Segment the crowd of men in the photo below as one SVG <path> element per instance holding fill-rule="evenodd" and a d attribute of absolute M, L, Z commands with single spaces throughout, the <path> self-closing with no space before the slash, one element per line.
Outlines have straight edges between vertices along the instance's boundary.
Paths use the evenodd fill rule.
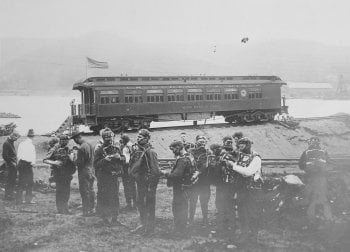
<path fill-rule="evenodd" d="M 173 141 L 169 147 L 176 158 L 171 170 L 160 170 L 157 154 L 150 144 L 151 133 L 145 129 L 139 130 L 137 140 L 133 144 L 127 134 L 122 134 L 120 140 L 116 143 L 114 133 L 107 128 L 101 131 L 101 140 L 94 146 L 85 140 L 81 132 L 76 131 L 70 136 L 64 134 L 50 140 L 48 152 L 43 161 L 51 167 L 50 182 L 56 182 L 56 205 L 58 214 L 70 214 L 68 202 L 69 201 L 72 176 L 78 170 L 79 188 L 82 200 L 82 216 L 100 216 L 106 224 L 120 225 L 118 214 L 120 210 L 119 197 L 119 186 L 120 176 L 123 183 L 126 205 L 125 210 L 139 210 L 140 225 L 131 232 L 149 235 L 155 231 L 155 211 L 157 186 L 161 177 L 167 178 L 167 185 L 173 189 L 172 209 L 174 220 L 174 232 L 181 234 L 193 225 L 198 198 L 200 203 L 203 225 L 208 225 L 208 205 L 211 194 L 210 185 L 216 186 L 215 204 L 217 212 L 216 217 L 217 231 L 235 230 L 237 226 L 236 220 L 238 215 L 241 232 L 240 240 L 256 239 L 258 230 L 259 213 L 257 208 L 255 190 L 262 184 L 262 161 L 260 155 L 251 149 L 252 141 L 239 132 L 223 138 L 221 143 L 208 144 L 207 138 L 203 135 L 196 136 L 194 143 L 187 141 L 186 133 L 182 133 L 179 140 Z M 36 158 L 35 150 L 32 140 L 34 132 L 31 128 L 27 135 L 27 139 L 20 143 L 17 152 L 13 144 L 20 136 L 14 131 L 3 145 L 3 156 L 8 172 L 5 194 L 5 200 L 15 200 L 17 204 L 33 204 L 33 168 Z M 326 218 L 332 218 L 325 191 L 320 188 L 326 183 L 323 168 L 328 161 L 328 154 L 321 149 L 318 138 L 312 138 L 309 143 L 309 148 L 301 155 L 300 168 L 306 171 L 309 184 L 308 194 L 312 199 L 307 213 L 312 218 L 315 214 L 315 206 L 319 204 L 323 205 Z M 95 200 L 94 183 L 97 179 L 97 200 Z M 69 149 L 68 144 L 71 139 L 77 146 Z M 27 192 L 23 202 L 23 191 Z M 16 187 L 17 173 L 18 182 Z"/>

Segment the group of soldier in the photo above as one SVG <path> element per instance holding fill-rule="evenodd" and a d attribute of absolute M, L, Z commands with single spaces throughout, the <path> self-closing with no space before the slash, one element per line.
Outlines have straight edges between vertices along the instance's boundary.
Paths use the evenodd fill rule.
<path fill-rule="evenodd" d="M 253 237 L 257 234 L 257 219 L 256 206 L 253 192 L 255 187 L 259 185 L 261 178 L 261 159 L 259 155 L 251 149 L 252 141 L 246 137 L 239 131 L 232 136 L 227 136 L 223 138 L 221 144 L 211 144 L 209 150 L 206 146 L 207 142 L 206 136 L 200 135 L 196 136 L 195 144 L 187 143 L 182 136 L 183 141 L 175 141 L 169 146 L 177 158 L 170 173 L 163 173 L 168 180 L 168 185 L 172 185 L 173 189 L 173 210 L 175 230 L 181 233 L 186 229 L 187 225 L 193 224 L 197 201 L 199 199 L 203 218 L 202 222 L 205 227 L 208 223 L 208 205 L 210 197 L 210 186 L 214 185 L 216 188 L 215 203 L 217 211 L 216 220 L 216 226 L 218 231 L 226 231 L 230 230 L 234 231 L 237 226 L 235 222 L 237 214 L 239 216 L 241 229 L 241 237 L 245 239 Z"/>
<path fill-rule="evenodd" d="M 261 156 L 251 149 L 252 141 L 239 132 L 223 138 L 221 143 L 211 144 L 207 149 L 208 141 L 204 135 L 197 135 L 194 143 L 188 142 L 186 138 L 186 133 L 182 133 L 179 140 L 173 141 L 169 147 L 176 159 L 172 166 L 171 170 L 160 169 L 157 154 L 150 143 L 151 133 L 144 128 L 139 131 L 134 144 L 127 134 L 121 134 L 120 141 L 116 142 L 114 134 L 108 127 L 100 132 L 101 138 L 95 146 L 91 145 L 78 130 L 70 136 L 63 134 L 49 142 L 50 147 L 43 162 L 51 166 L 51 173 L 50 182 L 56 182 L 56 206 L 59 214 L 70 214 L 68 205 L 71 183 L 74 174 L 78 169 L 79 188 L 82 200 L 82 214 L 87 217 L 97 215 L 101 217 L 106 224 L 121 225 L 118 219 L 119 207 L 119 178 L 122 178 L 126 202 L 125 210 L 139 210 L 140 224 L 132 232 L 147 235 L 152 234 L 155 229 L 155 212 L 157 187 L 161 177 L 166 177 L 167 185 L 173 189 L 172 209 L 174 220 L 174 232 L 184 234 L 194 223 L 195 212 L 198 199 L 200 203 L 203 225 L 208 226 L 208 205 L 211 194 L 210 185 L 216 186 L 215 204 L 216 208 L 216 226 L 218 231 L 234 231 L 237 227 L 236 219 L 239 219 L 241 239 L 255 239 L 258 231 L 259 212 L 257 208 L 255 191 L 262 183 Z M 30 129 L 24 153 L 18 156 L 18 166 L 16 151 L 13 144 L 19 137 L 18 133 L 13 133 L 4 144 L 3 155 L 9 172 L 5 194 L 5 198 L 11 200 L 14 195 L 17 167 L 19 171 L 19 181 L 16 197 L 18 203 L 32 203 L 33 167 L 35 160 L 35 153 L 28 156 L 28 150 L 32 150 L 31 138 L 35 135 Z M 327 162 L 327 155 L 319 146 L 319 140 L 315 138 L 310 141 L 309 149 L 302 156 L 300 160 L 300 167 L 308 172 L 311 162 Z M 310 187 L 310 195 L 318 194 L 319 204 L 326 204 L 326 199 L 321 191 L 315 187 Z M 317 171 L 318 176 L 310 175 L 311 184 L 316 184 L 324 183 L 324 175 Z M 97 179 L 97 204 L 95 205 L 94 180 Z M 68 147 L 71 139 L 79 146 L 72 149 Z M 25 202 L 21 199 L 23 190 L 27 191 Z M 325 209 L 326 215 L 331 215 L 326 205 Z M 314 206 L 310 206 L 308 210 L 312 214 Z"/>

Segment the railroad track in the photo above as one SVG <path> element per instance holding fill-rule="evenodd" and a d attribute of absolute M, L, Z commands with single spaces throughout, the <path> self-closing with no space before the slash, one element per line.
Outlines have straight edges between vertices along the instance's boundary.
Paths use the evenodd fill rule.
<path fill-rule="evenodd" d="M 262 165 L 298 165 L 299 160 L 300 159 L 295 157 L 292 157 L 288 158 L 263 158 L 262 161 Z M 350 156 L 343 156 L 335 155 L 330 158 L 330 159 L 332 163 L 349 163 L 349 167 L 350 165 Z M 160 166 L 168 166 L 169 164 L 173 164 L 175 160 L 175 158 L 159 158 L 158 161 Z M 42 164 L 42 160 L 38 159 L 36 164 Z M 1 162 L 5 161 L 2 159 L 0 159 L 0 163 Z"/>
<path fill-rule="evenodd" d="M 282 159 L 278 158 L 269 158 L 265 159 L 262 159 L 262 166 L 265 167 L 269 166 L 270 167 L 278 166 L 278 168 L 285 167 L 294 167 L 298 166 L 299 160 L 299 158 L 286 158 Z M 350 167 L 350 156 L 335 156 L 331 158 L 331 163 L 337 165 L 341 164 L 344 165 L 349 164 Z M 173 163 L 174 163 L 175 159 L 158 159 L 160 167 L 163 169 L 167 169 L 170 168 Z"/>

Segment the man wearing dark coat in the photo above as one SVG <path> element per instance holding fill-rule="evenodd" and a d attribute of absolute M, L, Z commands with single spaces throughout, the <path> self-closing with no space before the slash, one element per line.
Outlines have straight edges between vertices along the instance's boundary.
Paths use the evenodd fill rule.
<path fill-rule="evenodd" d="M 196 208 L 198 197 L 200 202 L 202 212 L 203 220 L 203 224 L 206 225 L 208 224 L 208 205 L 210 197 L 210 181 L 208 175 L 208 157 L 210 153 L 206 146 L 206 140 L 205 136 L 199 135 L 196 138 L 196 148 L 191 150 L 191 154 L 193 155 L 196 165 L 196 169 L 199 173 L 198 177 L 198 181 L 195 183 L 191 189 L 189 205 L 189 222 L 193 225 Z"/>
<path fill-rule="evenodd" d="M 145 235 L 153 234 L 155 227 L 155 213 L 156 195 L 156 191 L 159 180 L 160 172 L 158 162 L 157 153 L 153 149 L 149 142 L 150 138 L 150 132 L 145 129 L 140 129 L 137 139 L 137 143 L 133 147 L 130 163 L 129 174 L 135 179 L 137 184 L 138 206 L 138 211 L 139 209 L 141 224 L 132 232 L 139 232 Z"/>
<path fill-rule="evenodd" d="M 3 144 L 3 149 L 2 156 L 5 162 L 6 167 L 7 171 L 7 178 L 5 188 L 5 195 L 4 199 L 7 200 L 15 200 L 14 193 L 16 185 L 17 171 L 17 153 L 14 144 L 15 140 L 16 142 L 20 136 L 17 132 L 13 132 Z"/>
<path fill-rule="evenodd" d="M 59 214 L 70 214 L 68 204 L 70 196 L 70 184 L 76 169 L 74 162 L 74 158 L 68 146 L 69 138 L 67 135 L 63 134 L 59 136 L 59 143 L 49 150 L 46 156 L 43 161 L 45 163 L 53 166 L 56 171 L 56 204 L 57 210 Z"/>
<path fill-rule="evenodd" d="M 168 186 L 173 186 L 173 197 L 172 208 L 174 219 L 175 231 L 182 233 L 186 228 L 188 216 L 188 202 L 189 198 L 187 194 L 186 186 L 189 186 L 191 183 L 192 171 L 193 169 L 191 160 L 188 154 L 185 150 L 184 144 L 180 141 L 174 141 L 170 146 L 170 148 L 173 152 L 176 158 L 176 160 L 172 169 L 171 173 L 164 173 L 168 181 Z"/>
<path fill-rule="evenodd" d="M 315 221 L 316 217 L 316 211 L 319 206 L 323 207 L 322 208 L 323 214 L 325 219 L 329 221 L 333 219 L 333 215 L 331 209 L 328 198 L 328 192 L 327 171 L 329 168 L 329 157 L 327 151 L 321 148 L 320 141 L 319 137 L 311 137 L 308 142 L 308 148 L 302 154 L 299 161 L 299 165 L 300 169 L 305 171 L 306 186 L 305 187 L 305 197 L 309 202 L 307 210 L 307 215 L 310 221 Z"/>
<path fill-rule="evenodd" d="M 93 187 L 94 182 L 95 178 L 93 167 L 93 148 L 90 143 L 87 142 L 82 136 L 81 132 L 75 131 L 70 138 L 74 140 L 74 142 L 80 146 L 77 152 L 77 162 L 76 160 L 78 170 L 79 188 L 82 200 L 83 216 L 87 216 L 92 215 L 94 211 L 95 201 L 95 193 Z"/>
<path fill-rule="evenodd" d="M 94 166 L 96 170 L 98 192 L 97 190 L 97 207 L 96 211 L 99 216 L 108 224 L 120 224 L 117 219 L 118 214 L 119 210 L 119 182 L 118 177 L 120 177 L 122 172 L 122 168 L 123 158 L 120 149 L 113 142 L 113 137 L 114 135 L 112 131 L 106 128 L 102 133 L 103 144 L 98 145 L 95 149 L 94 158 Z"/>

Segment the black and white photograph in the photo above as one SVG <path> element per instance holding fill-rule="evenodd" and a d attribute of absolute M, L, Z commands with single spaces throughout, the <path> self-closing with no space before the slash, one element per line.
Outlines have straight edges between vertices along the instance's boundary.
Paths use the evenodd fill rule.
<path fill-rule="evenodd" d="M 51 0 L 0 0 L 0 252 L 74 251 L 79 252 L 111 251 L 276 252 L 350 252 L 350 2 L 343 0 Z"/>

